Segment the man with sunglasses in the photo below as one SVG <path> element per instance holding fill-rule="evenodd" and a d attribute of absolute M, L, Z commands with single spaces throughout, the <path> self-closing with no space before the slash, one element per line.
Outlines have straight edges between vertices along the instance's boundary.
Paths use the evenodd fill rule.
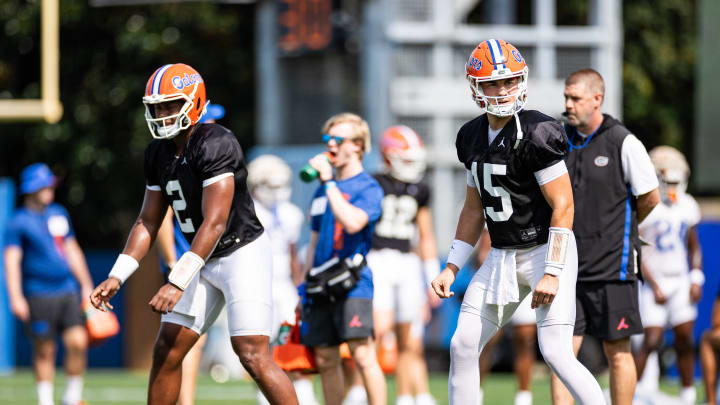
<path fill-rule="evenodd" d="M 363 170 L 362 157 L 371 150 L 369 126 L 361 117 L 351 113 L 341 113 L 330 118 L 323 127 L 323 141 L 327 146 L 327 152 L 312 158 L 309 163 L 317 172 L 321 185 L 314 195 L 310 209 L 312 231 L 308 251 L 306 270 L 305 299 L 303 307 L 303 344 L 315 348 L 316 364 L 321 377 L 326 405 L 341 405 L 344 394 L 344 388 L 339 345 L 347 341 L 352 356 L 363 378 L 370 405 L 384 405 L 386 401 L 386 386 L 383 373 L 377 361 L 373 338 L 373 291 L 372 274 L 364 258 L 371 246 L 374 227 L 381 215 L 382 189 L 374 178 Z"/>

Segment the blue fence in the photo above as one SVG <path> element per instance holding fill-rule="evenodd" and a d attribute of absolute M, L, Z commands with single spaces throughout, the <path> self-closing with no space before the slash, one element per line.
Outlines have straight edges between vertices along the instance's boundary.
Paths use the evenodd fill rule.
<path fill-rule="evenodd" d="M 4 260 L 0 260 L 0 374 L 10 372 L 14 366 L 15 362 L 15 354 L 13 342 L 15 338 L 15 323 L 12 315 L 10 311 L 5 280 Z M 0 248 L 4 246 L 4 230 L 14 208 L 15 194 L 15 187 L 11 179 L 0 178 Z"/>

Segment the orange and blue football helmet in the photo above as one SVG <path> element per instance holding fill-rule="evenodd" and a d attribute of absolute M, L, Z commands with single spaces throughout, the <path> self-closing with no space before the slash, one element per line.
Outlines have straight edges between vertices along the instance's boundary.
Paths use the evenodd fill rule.
<path fill-rule="evenodd" d="M 649 155 L 654 166 L 659 182 L 659 188 L 661 199 L 667 204 L 676 204 L 681 195 L 685 193 L 687 186 L 690 173 L 689 165 L 684 155 L 678 150 L 670 146 L 662 145 L 654 148 L 650 150 Z"/>
<path fill-rule="evenodd" d="M 501 117 L 510 116 L 520 111 L 524 106 L 527 100 L 528 67 L 525 60 L 517 49 L 512 45 L 502 40 L 496 39 L 490 39 L 480 43 L 472 52 L 466 65 L 466 77 L 470 84 L 473 99 L 482 111 Z M 484 94 L 480 83 L 502 79 L 512 78 L 517 76 L 520 80 L 517 87 L 517 91 L 509 96 L 514 97 L 514 101 L 510 103 L 498 104 L 499 99 L 508 97 L 491 97 Z"/>
<path fill-rule="evenodd" d="M 380 142 L 381 153 L 389 173 L 394 178 L 407 183 L 418 183 L 422 178 L 426 169 L 426 155 L 421 138 L 414 130 L 407 126 L 403 125 L 392 126 L 385 130 L 381 137 Z"/>
<path fill-rule="evenodd" d="M 198 123 L 206 111 L 208 103 L 205 85 L 202 77 L 194 68 L 182 63 L 164 65 L 156 70 L 150 77 L 146 85 L 145 93 L 143 97 L 143 102 L 146 108 L 145 117 L 152 136 L 157 139 L 170 139 L 176 136 L 182 131 Z M 184 104 L 178 113 L 167 117 L 155 117 L 155 105 L 176 100 L 184 100 Z M 174 118 L 173 124 L 168 125 L 164 122 Z"/>

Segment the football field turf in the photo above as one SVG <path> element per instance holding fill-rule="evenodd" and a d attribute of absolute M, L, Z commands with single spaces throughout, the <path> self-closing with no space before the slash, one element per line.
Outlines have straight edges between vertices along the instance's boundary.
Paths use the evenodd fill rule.
<path fill-rule="evenodd" d="M 85 378 L 85 399 L 89 405 L 144 404 L 146 398 L 147 374 L 133 373 L 120 370 L 92 370 Z M 201 375 L 198 383 L 196 401 L 196 405 L 255 405 L 255 384 L 248 381 L 232 381 L 225 383 L 216 383 L 207 375 Z M 36 405 L 36 395 L 32 375 L 29 370 L 23 370 L 13 374 L 0 376 L 0 403 L 7 405 Z M 484 383 L 485 397 L 484 404 L 512 404 L 515 390 L 515 381 L 513 375 L 504 373 L 494 373 Z M 532 387 L 535 405 L 551 404 L 548 376 L 544 375 L 534 379 Z M 431 376 L 431 390 L 439 405 L 447 405 L 447 373 L 436 373 Z M 55 402 L 59 404 L 64 388 L 64 375 L 60 374 L 55 379 Z M 388 404 L 394 404 L 394 378 L 388 377 Z M 676 395 L 678 391 L 677 384 L 662 384 L 663 391 Z M 316 376 L 314 383 L 317 396 L 321 398 L 319 378 Z M 603 387 L 607 387 L 607 380 L 602 378 Z M 703 396 L 698 386 L 699 399 Z"/>

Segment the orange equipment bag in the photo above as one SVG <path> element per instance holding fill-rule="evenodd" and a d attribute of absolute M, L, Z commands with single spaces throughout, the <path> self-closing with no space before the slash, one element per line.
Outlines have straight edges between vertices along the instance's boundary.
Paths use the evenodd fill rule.
<path fill-rule="evenodd" d="M 95 345 L 100 343 L 107 339 L 112 337 L 118 334 L 120 330 L 120 326 L 116 315 L 110 311 L 104 312 L 94 308 L 90 303 L 88 299 L 83 302 L 83 308 L 86 318 L 86 326 L 88 333 L 90 344 Z"/>
<path fill-rule="evenodd" d="M 305 373 L 316 373 L 316 369 L 313 349 L 305 346 L 300 343 L 300 318 L 298 313 L 294 326 L 286 322 L 281 326 L 278 338 L 280 344 L 273 346 L 273 360 L 280 368 L 286 371 L 297 371 Z"/>

